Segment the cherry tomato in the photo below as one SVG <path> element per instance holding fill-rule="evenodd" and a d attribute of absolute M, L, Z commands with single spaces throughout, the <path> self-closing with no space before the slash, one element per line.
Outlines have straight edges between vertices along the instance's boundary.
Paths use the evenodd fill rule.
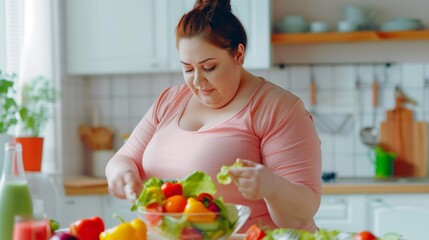
<path fill-rule="evenodd" d="M 162 218 L 161 214 L 159 214 L 163 212 L 163 206 L 160 204 L 156 202 L 155 202 L 146 206 L 146 212 L 149 212 L 146 214 L 146 218 L 152 225 L 156 225 Z"/>
<path fill-rule="evenodd" d="M 183 193 L 183 189 L 181 184 L 180 183 L 166 182 L 161 185 L 161 190 L 167 198 L 176 195 L 182 195 Z"/>
<path fill-rule="evenodd" d="M 257 225 L 256 224 L 252 224 L 247 230 L 245 234 L 245 240 L 259 240 L 265 237 L 266 235 L 264 231 Z"/>
<path fill-rule="evenodd" d="M 377 239 L 376 236 L 374 236 L 371 232 L 367 231 L 364 231 L 360 232 L 354 236 L 353 240 L 375 240 Z"/>
<path fill-rule="evenodd" d="M 166 211 L 166 212 L 175 213 L 182 213 L 187 203 L 187 198 L 182 195 L 175 195 L 166 199 L 165 205 L 164 207 Z"/>
<path fill-rule="evenodd" d="M 200 232 L 196 229 L 192 227 L 185 227 L 182 231 L 181 235 L 180 240 L 202 240 L 203 238 L 203 236 L 201 232 Z"/>

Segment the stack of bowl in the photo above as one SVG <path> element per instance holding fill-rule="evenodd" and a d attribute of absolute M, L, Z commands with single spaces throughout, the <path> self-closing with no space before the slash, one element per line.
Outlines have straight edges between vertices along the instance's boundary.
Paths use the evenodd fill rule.
<path fill-rule="evenodd" d="M 309 29 L 309 23 L 305 20 L 303 16 L 295 15 L 291 15 L 289 16 L 285 16 L 276 26 L 276 31 L 282 33 L 298 33 L 307 32 Z"/>
<path fill-rule="evenodd" d="M 380 30 L 383 31 L 399 31 L 416 30 L 423 29 L 423 24 L 420 19 L 412 18 L 401 18 L 397 19 L 385 22 L 380 26 Z"/>

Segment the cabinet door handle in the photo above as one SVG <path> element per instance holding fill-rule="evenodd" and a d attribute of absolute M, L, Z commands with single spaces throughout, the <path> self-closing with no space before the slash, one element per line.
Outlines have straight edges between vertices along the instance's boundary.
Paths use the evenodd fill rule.
<path fill-rule="evenodd" d="M 69 199 L 65 201 L 66 206 L 67 205 L 71 205 L 75 204 L 75 200 L 71 199 Z"/>

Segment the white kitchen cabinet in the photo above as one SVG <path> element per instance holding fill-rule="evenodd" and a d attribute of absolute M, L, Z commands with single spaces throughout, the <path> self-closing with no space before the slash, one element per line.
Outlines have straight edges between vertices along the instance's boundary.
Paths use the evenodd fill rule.
<path fill-rule="evenodd" d="M 167 67 L 167 54 L 166 24 L 165 12 L 167 0 L 132 0 L 128 1 L 114 0 L 67 0 L 65 4 L 66 12 L 67 58 L 68 74 L 93 74 L 126 73 L 154 71 L 158 71 Z"/>
<path fill-rule="evenodd" d="M 123 218 L 124 220 L 129 221 L 130 221 L 137 217 L 137 212 L 131 212 L 131 208 L 132 204 L 130 201 L 116 198 L 110 195 L 104 195 L 102 201 L 102 205 L 104 210 L 103 213 L 102 217 L 105 223 L 106 228 L 110 228 L 119 224 L 120 223 L 119 219 L 113 217 L 114 214 L 116 214 Z"/>
<path fill-rule="evenodd" d="M 399 233 L 406 239 L 415 240 L 428 238 L 428 226 L 427 221 L 429 214 L 429 195 L 425 194 L 414 194 L 398 195 L 381 195 L 368 197 L 368 223 L 370 227 L 369 229 L 377 235 L 381 236 L 389 232 L 394 232 Z"/>
<path fill-rule="evenodd" d="M 193 7 L 195 0 L 174 1 L 162 0 L 132 0 L 128 1 L 112 0 L 105 1 L 101 0 L 67 0 L 65 4 L 66 14 L 66 26 L 67 66 L 69 74 L 78 74 L 82 75 L 93 74 L 132 73 L 171 71 L 180 71 L 181 67 L 175 43 L 175 28 L 181 16 Z M 269 1 L 249 0 L 232 0 L 232 7 L 234 12 L 244 24 L 248 34 L 248 50 L 245 62 L 245 66 L 249 68 L 268 68 L 270 64 L 270 19 Z"/>
<path fill-rule="evenodd" d="M 402 235 L 404 239 L 415 240 L 427 238 L 427 218 L 429 215 L 429 194 L 391 194 L 375 195 L 371 194 L 367 195 L 363 194 L 353 194 L 351 195 L 323 195 L 320 207 L 314 219 L 318 228 L 334 229 L 351 232 L 358 232 L 368 230 L 378 236 L 382 236 L 390 232 L 394 232 Z"/>
<path fill-rule="evenodd" d="M 250 69 L 270 68 L 270 36 L 271 32 L 270 27 L 270 1 L 252 0 L 232 0 L 231 3 L 233 13 L 240 19 L 246 30 L 248 38 L 247 51 L 244 66 Z"/>
<path fill-rule="evenodd" d="M 102 206 L 102 196 L 98 195 L 91 195 L 87 196 L 79 196 L 65 197 L 61 200 L 60 219 L 58 219 L 60 223 L 60 228 L 66 228 L 73 222 L 83 218 L 90 218 L 96 216 L 102 216 L 103 211 Z"/>
<path fill-rule="evenodd" d="M 316 224 L 319 228 L 326 229 L 335 229 L 343 231 L 352 232 L 357 232 L 361 231 L 366 228 L 365 203 L 365 195 L 324 195 L 321 200 L 321 204 L 319 209 L 314 219 Z"/>

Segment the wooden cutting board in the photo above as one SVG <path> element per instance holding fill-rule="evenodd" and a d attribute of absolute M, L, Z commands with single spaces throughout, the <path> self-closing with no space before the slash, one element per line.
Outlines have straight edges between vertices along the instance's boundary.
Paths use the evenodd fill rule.
<path fill-rule="evenodd" d="M 380 126 L 380 146 L 386 151 L 391 152 L 395 152 L 397 156 L 394 162 L 394 177 L 427 177 L 428 145 L 428 128 L 426 122 L 416 121 L 413 118 L 413 113 L 411 110 L 404 108 L 396 108 L 387 112 L 386 121 L 382 122 Z"/>

